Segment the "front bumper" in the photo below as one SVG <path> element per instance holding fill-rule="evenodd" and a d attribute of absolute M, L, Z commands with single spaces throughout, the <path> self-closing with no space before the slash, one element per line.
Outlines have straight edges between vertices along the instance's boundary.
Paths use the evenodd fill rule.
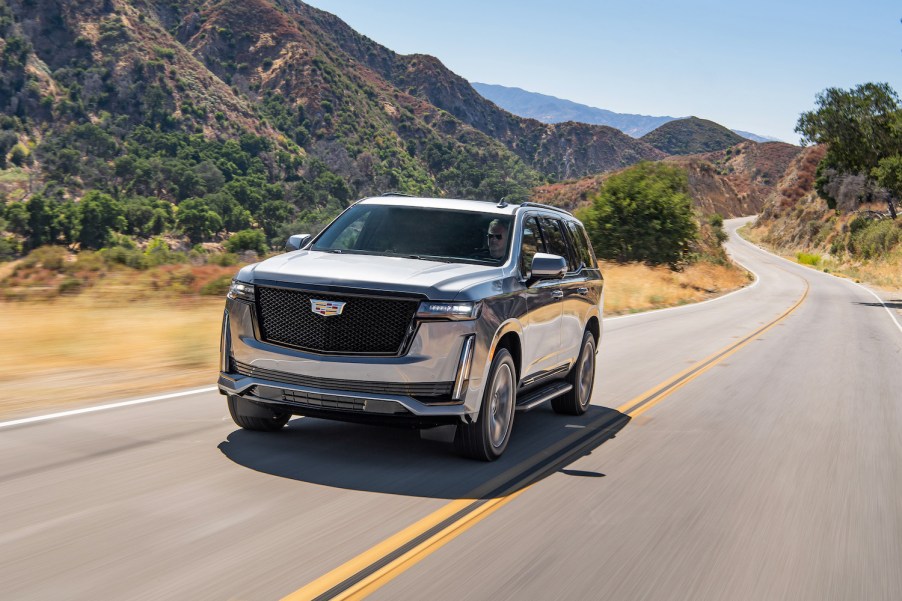
<path fill-rule="evenodd" d="M 256 403 L 278 406 L 300 415 L 321 416 L 349 421 L 385 421 L 439 423 L 462 420 L 477 411 L 481 388 L 481 370 L 465 370 L 472 358 L 472 352 L 466 352 L 475 335 L 475 322 L 421 322 L 407 353 L 398 357 L 321 355 L 262 342 L 255 338 L 253 306 L 231 299 L 227 304 L 223 322 L 221 371 L 218 386 L 222 394 L 239 396 Z"/>

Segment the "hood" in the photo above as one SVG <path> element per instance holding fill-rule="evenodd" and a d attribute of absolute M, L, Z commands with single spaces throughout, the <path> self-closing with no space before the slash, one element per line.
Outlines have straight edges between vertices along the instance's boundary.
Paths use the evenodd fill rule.
<path fill-rule="evenodd" d="M 474 285 L 503 277 L 502 268 L 498 267 L 459 263 L 449 263 L 400 257 L 332 253 L 315 251 L 301 250 L 277 256 L 240 270 L 239 279 L 268 280 L 302 285 L 307 284 L 380 291 L 422 294 L 431 300 L 454 300 L 460 292 Z"/>

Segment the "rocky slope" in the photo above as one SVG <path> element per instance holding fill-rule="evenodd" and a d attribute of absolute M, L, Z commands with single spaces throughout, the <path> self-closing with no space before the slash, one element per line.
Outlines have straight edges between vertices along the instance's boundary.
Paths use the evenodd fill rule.
<path fill-rule="evenodd" d="M 774 194 L 796 194 L 807 185 L 811 189 L 811 183 L 799 182 L 796 187 L 788 185 L 795 170 L 794 165 L 803 149 L 799 147 L 779 142 L 759 143 L 747 141 L 722 151 L 664 159 L 686 169 L 693 202 L 701 212 L 708 214 L 718 213 L 724 217 L 734 217 L 759 213 Z M 610 174 L 601 174 L 579 180 L 541 186 L 534 191 L 533 200 L 573 209 L 587 205 Z M 805 149 L 805 156 L 816 156 L 817 151 Z"/>

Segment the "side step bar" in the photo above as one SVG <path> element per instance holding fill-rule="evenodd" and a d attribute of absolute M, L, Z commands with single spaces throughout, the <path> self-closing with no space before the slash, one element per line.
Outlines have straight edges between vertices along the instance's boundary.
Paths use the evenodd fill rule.
<path fill-rule="evenodd" d="M 516 411 L 526 412 L 551 399 L 566 393 L 572 389 L 572 385 L 566 382 L 558 381 L 518 397 L 516 407 Z"/>

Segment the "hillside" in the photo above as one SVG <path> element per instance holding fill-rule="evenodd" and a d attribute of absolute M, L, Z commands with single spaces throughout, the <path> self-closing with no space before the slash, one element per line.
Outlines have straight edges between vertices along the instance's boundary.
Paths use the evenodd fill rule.
<path fill-rule="evenodd" d="M 369 68 L 394 86 L 447 112 L 463 122 L 503 143 L 527 164 L 553 179 L 577 177 L 618 168 L 640 161 L 663 158 L 663 153 L 610 127 L 578 123 L 546 124 L 533 119 L 525 119 L 505 111 L 483 97 L 464 79 L 450 71 L 435 57 L 418 54 L 403 56 L 386 49 L 354 31 L 335 16 L 297 3 L 305 17 L 309 17 L 355 61 Z"/>
<path fill-rule="evenodd" d="M 837 208 L 833 208 L 813 190 L 819 162 L 825 157 L 826 149 L 823 145 L 805 148 L 792 163 L 773 191 L 766 199 L 759 217 L 748 232 L 749 237 L 775 251 L 826 272 L 836 273 L 861 281 L 896 290 L 902 289 L 902 219 L 889 219 L 886 214 L 886 202 L 864 184 L 864 178 L 857 176 L 846 177 L 838 186 Z"/>
<path fill-rule="evenodd" d="M 693 203 L 702 213 L 709 214 L 717 213 L 724 217 L 734 217 L 755 214 L 763 209 L 766 201 L 779 189 L 788 192 L 789 188 L 778 188 L 791 170 L 793 163 L 804 149 L 780 142 L 758 143 L 747 141 L 722 151 L 664 159 L 686 169 Z M 573 181 L 549 184 L 537 188 L 533 193 L 532 200 L 573 209 L 587 205 L 610 174 L 601 174 Z"/>
<path fill-rule="evenodd" d="M 668 154 L 675 155 L 687 155 L 722 150 L 739 143 L 744 142 L 745 138 L 714 122 L 693 117 L 668 122 L 642 137 L 641 140 Z"/>
<path fill-rule="evenodd" d="M 527 91 L 520 88 L 473 82 L 472 86 L 481 95 L 507 111 L 519 116 L 538 120 L 544 123 L 559 123 L 569 121 L 591 124 L 604 125 L 616 128 L 632 137 L 637 138 L 676 118 L 667 116 L 653 116 L 619 113 L 578 103 L 548 95 Z"/>
<path fill-rule="evenodd" d="M 155 0 L 0 0 L 0 150 L 4 215 L 0 220 L 0 246 L 75 243 L 93 249 L 109 243 L 117 232 L 144 239 L 168 231 L 181 231 L 193 242 L 220 239 L 239 229 L 260 228 L 274 244 L 289 231 L 314 230 L 354 198 L 389 190 L 488 199 L 525 198 L 532 187 L 545 181 L 582 176 L 666 155 L 609 127 L 570 123 L 548 125 L 509 114 L 477 94 L 469 84 L 428 55 L 401 56 L 358 34 L 334 16 L 294 0 L 242 0 L 166 2 Z M 18 237 L 11 244 L 2 230 Z"/>

